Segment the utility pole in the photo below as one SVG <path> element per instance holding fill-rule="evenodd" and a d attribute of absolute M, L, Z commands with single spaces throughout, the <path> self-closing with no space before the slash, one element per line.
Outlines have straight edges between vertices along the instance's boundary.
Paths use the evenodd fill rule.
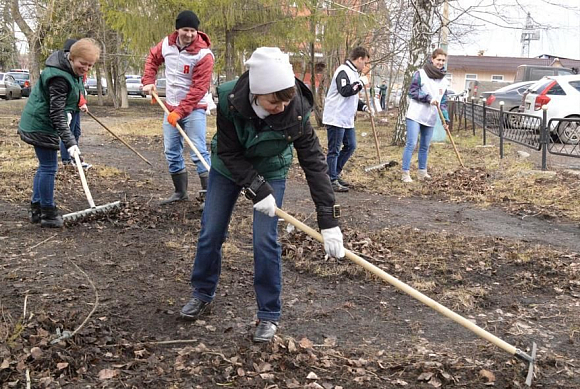
<path fill-rule="evenodd" d="M 522 46 L 521 57 L 529 57 L 530 51 L 530 42 L 533 40 L 540 40 L 540 35 L 539 31 L 535 29 L 530 13 L 528 12 L 525 26 L 522 32 L 521 39 Z"/>
<path fill-rule="evenodd" d="M 449 30 L 448 26 L 449 22 L 449 7 L 448 0 L 444 0 L 442 17 L 443 17 L 442 21 L 441 38 L 441 43 L 440 47 L 446 52 L 448 51 L 448 42 Z"/>

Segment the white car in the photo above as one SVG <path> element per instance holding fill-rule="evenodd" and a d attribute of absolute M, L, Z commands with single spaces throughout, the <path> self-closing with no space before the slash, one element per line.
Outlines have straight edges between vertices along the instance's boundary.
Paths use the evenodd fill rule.
<path fill-rule="evenodd" d="M 525 96 L 523 113 L 536 116 L 541 118 L 543 115 L 542 106 L 547 106 L 547 120 L 554 118 L 562 118 L 577 119 L 577 121 L 562 121 L 556 126 L 550 129 L 553 135 L 558 137 L 561 142 L 568 144 L 576 144 L 580 143 L 580 75 L 570 75 L 566 76 L 553 76 L 545 77 L 534 84 L 529 89 L 529 93 Z"/>
<path fill-rule="evenodd" d="M 126 81 L 127 91 L 128 95 L 135 95 L 143 97 L 147 97 L 143 91 L 143 86 L 140 79 L 136 78 L 127 78 Z"/>

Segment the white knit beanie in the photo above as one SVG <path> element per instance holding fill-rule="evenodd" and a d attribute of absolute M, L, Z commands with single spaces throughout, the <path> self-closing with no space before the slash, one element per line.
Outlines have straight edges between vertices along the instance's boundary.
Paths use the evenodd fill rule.
<path fill-rule="evenodd" d="M 291 65 L 289 61 L 289 55 L 282 52 L 278 47 L 260 47 L 254 51 L 250 58 L 245 64 L 249 70 L 249 84 L 251 93 L 257 95 L 268 94 L 286 89 L 295 85 L 294 73 Z"/>

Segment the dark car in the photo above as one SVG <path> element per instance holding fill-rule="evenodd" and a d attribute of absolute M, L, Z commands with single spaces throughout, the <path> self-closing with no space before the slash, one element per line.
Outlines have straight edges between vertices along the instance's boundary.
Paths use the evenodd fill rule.
<path fill-rule="evenodd" d="M 505 104 L 504 107 L 505 111 L 517 112 L 522 101 L 522 97 L 524 93 L 531 85 L 535 83 L 534 81 L 526 81 L 509 85 L 492 92 L 486 92 L 481 96 L 486 98 L 486 105 L 490 107 L 499 109 L 499 104 L 502 100 Z"/>
<path fill-rule="evenodd" d="M 31 91 L 30 76 L 28 72 L 15 71 L 11 71 L 7 73 L 7 74 L 11 75 L 18 83 L 20 85 L 21 89 L 21 93 L 23 97 L 27 97 L 29 96 Z"/>

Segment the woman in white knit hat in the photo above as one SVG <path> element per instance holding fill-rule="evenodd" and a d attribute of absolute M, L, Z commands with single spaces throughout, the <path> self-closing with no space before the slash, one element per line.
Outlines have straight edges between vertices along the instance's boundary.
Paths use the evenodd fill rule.
<path fill-rule="evenodd" d="M 337 257 L 344 256 L 342 234 L 338 225 L 339 212 L 328 175 L 324 154 L 309 120 L 313 102 L 312 94 L 304 84 L 295 78 L 288 56 L 277 48 L 263 47 L 257 49 L 246 63 L 248 70 L 239 79 L 225 83 L 218 87 L 217 132 L 212 141 L 212 163 L 197 250 L 191 278 L 193 296 L 181 311 L 182 318 L 194 320 L 208 310 L 215 295 L 221 269 L 221 247 L 226 238 L 229 221 L 240 192 L 253 202 L 253 218 L 254 286 L 258 308 L 258 324 L 253 338 L 254 342 L 269 342 L 275 334 L 281 314 L 281 247 L 277 240 L 277 226 L 276 207 L 282 206 L 287 174 L 292 162 L 292 144 L 297 153 L 300 164 L 304 171 L 317 212 L 319 226 L 325 242 L 324 246 L 327 254 Z"/>

